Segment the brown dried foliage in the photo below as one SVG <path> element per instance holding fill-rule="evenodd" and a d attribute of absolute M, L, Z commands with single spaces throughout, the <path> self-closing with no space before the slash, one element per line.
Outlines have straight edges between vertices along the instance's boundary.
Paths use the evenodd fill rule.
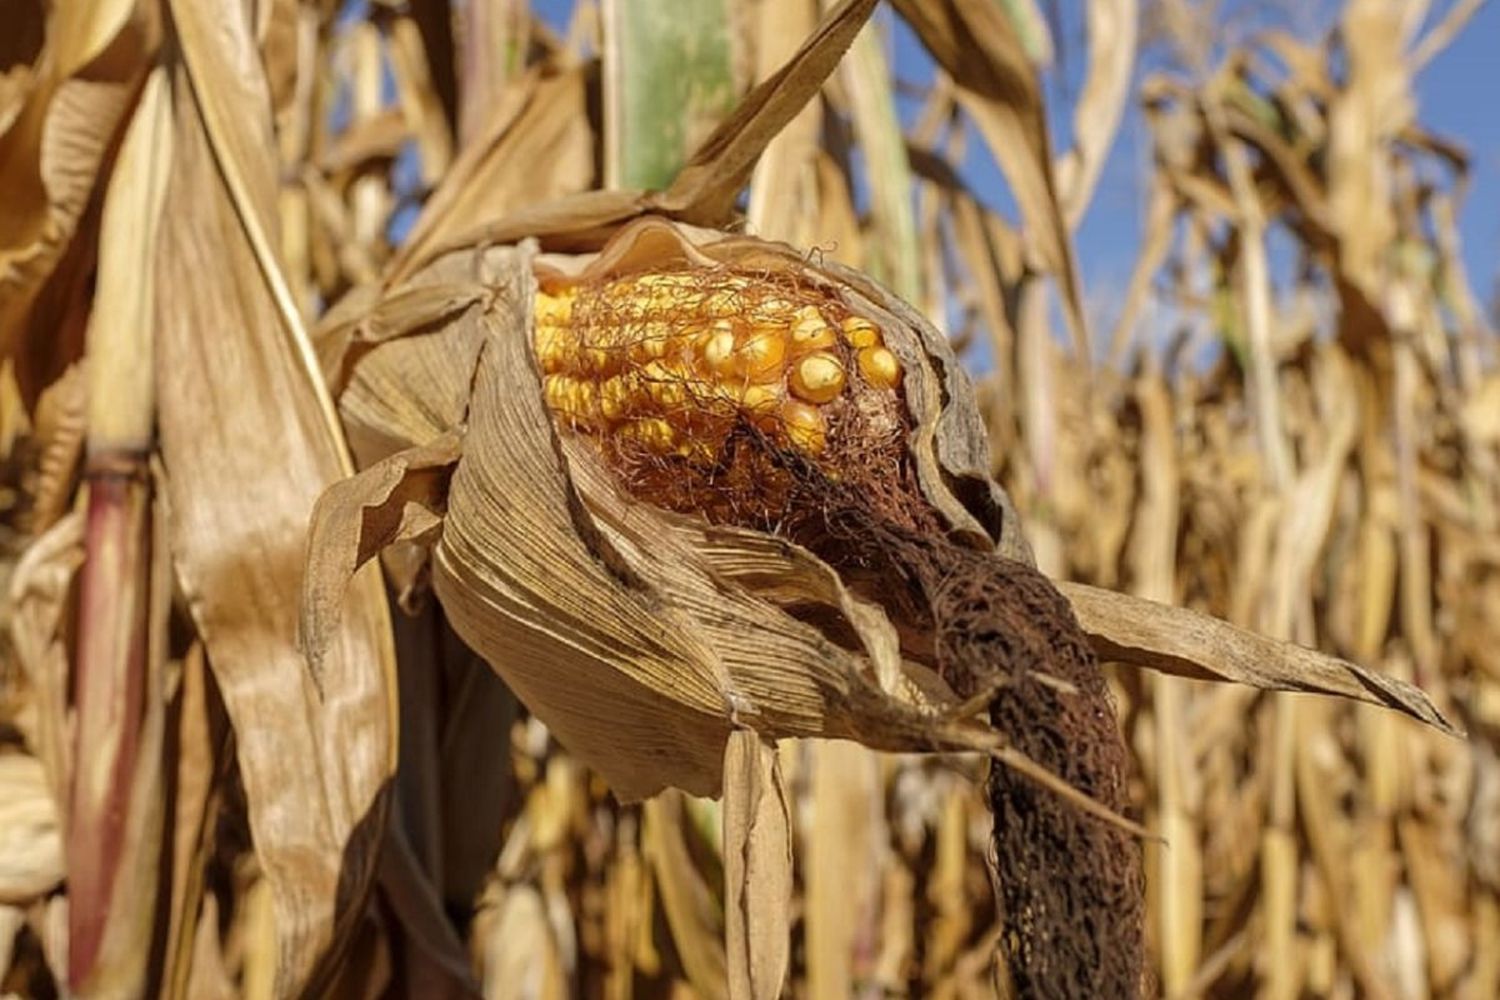
<path fill-rule="evenodd" d="M 1380 0 L 1349 0 L 1337 33 L 1315 40 L 1272 30 L 1211 63 L 1209 18 L 1169 0 L 1148 5 L 1191 71 L 1130 83 L 1138 3 L 1089 0 L 1088 74 L 1070 148 L 1054 161 L 1037 66 L 1055 51 L 1030 4 L 913 0 L 898 4 L 945 68 L 905 136 L 873 36 L 823 85 L 874 3 L 759 2 L 722 49 L 763 83 L 666 192 L 600 191 L 607 58 L 650 58 L 600 44 L 613 4 L 587 5 L 560 36 L 516 0 L 470 2 L 456 25 L 437 4 L 379 5 L 351 23 L 326 2 L 20 4 L 0 73 L 0 258 L 0 991 L 45 996 L 67 986 L 71 923 L 98 936 L 73 985 L 101 995 L 569 996 L 988 995 L 998 954 L 1021 992 L 1108 995 L 1156 978 L 1166 996 L 1500 996 L 1500 598 L 1500 390 L 1494 333 L 1464 274 L 1458 231 L 1468 164 L 1460 147 L 1422 127 L 1412 84 L 1479 6 L 1456 2 L 1434 26 Z M 776 724 L 813 732 L 831 707 L 888 710 L 866 742 L 905 752 L 937 727 L 951 748 L 1001 730 L 1035 763 L 1170 842 L 1144 845 L 1144 976 L 1136 978 L 1133 920 L 1085 930 L 1079 913 L 1133 913 L 1132 841 L 1001 767 L 982 754 L 881 753 L 845 740 L 763 740 L 722 696 L 723 664 L 708 656 L 662 681 L 662 724 L 633 727 L 630 747 L 703 792 L 723 779 L 727 805 L 670 790 L 623 806 L 599 778 L 618 762 L 574 755 L 494 674 L 534 649 L 480 660 L 432 600 L 433 551 L 461 542 L 449 511 L 516 514 L 462 454 L 478 437 L 523 438 L 552 457 L 509 477 L 555 505 L 517 530 L 563 534 L 586 522 L 615 544 L 641 524 L 553 482 L 558 459 L 515 318 L 528 292 L 495 288 L 485 264 L 529 234 L 546 250 L 591 251 L 643 210 L 761 236 L 901 284 L 916 313 L 952 318 L 958 348 L 988 339 L 993 366 L 978 378 L 990 453 L 962 450 L 965 529 L 938 541 L 904 450 L 878 444 L 846 413 L 830 445 L 844 486 L 733 419 L 734 456 L 708 480 L 638 453 L 615 455 L 631 490 L 721 523 L 651 520 L 650 544 L 721 555 L 746 523 L 782 531 L 690 580 L 740 616 L 769 603 L 795 642 L 725 653 L 840 669 L 780 673 Z M 1070 246 L 1126 102 L 1141 101 L 1152 143 L 1145 236 L 1102 369 L 1059 348 L 1045 296 L 1055 282 L 1077 345 L 1094 318 Z M 353 483 L 354 528 L 322 553 L 356 565 L 377 552 L 402 610 L 389 617 L 372 568 L 323 631 L 337 634 L 315 676 L 296 639 L 296 608 L 312 501 Z M 80 565 L 108 580 L 108 553 L 132 553 L 116 579 L 149 609 L 143 672 L 81 676 Z M 107 536 L 84 523 L 92 452 L 128 453 L 150 505 Z M 98 826 L 70 822 L 77 777 L 120 738 L 144 748 Z M 620 602 L 608 622 L 543 613 L 540 628 L 599 640 L 624 620 L 693 652 L 705 624 Z M 1014 188 L 1020 219 L 1002 218 L 959 172 L 974 126 Z M 78 733 L 80 684 L 97 696 L 122 681 L 145 712 Z M 117 858 L 88 897 L 128 899 L 107 914 L 77 903 L 64 859 L 74 850 Z M 606 675 L 547 646 L 539 673 L 563 701 Z M 1061 584 L 1090 644 L 1134 665 L 1097 672 L 1047 577 Z M 893 622 L 882 654 L 861 658 L 846 620 Z M 866 144 L 878 212 L 857 204 L 853 145 Z M 953 719 L 955 688 L 986 700 L 994 726 Z M 1154 618 L 1076 580 L 1183 607 Z M 640 707 L 622 686 L 591 707 L 612 726 Z M 398 186 L 392 160 L 407 142 L 422 150 L 420 177 Z M 1009 507 L 973 488 L 990 472 L 1025 515 L 1024 539 Z M 390 241 L 393 209 L 424 206 L 405 244 Z M 1329 655 L 1223 630 L 1192 608 Z M 933 396 L 966 396 L 956 363 L 944 363 Z M 1363 705 L 1265 692 L 1279 687 L 1339 692 Z M 1292 278 L 1273 273 L 1273 239 L 1292 246 Z M 764 583 L 771 562 L 797 571 L 785 592 Z M 982 47 L 953 44 L 974 23 L 993 30 Z M 391 372 L 428 390 L 420 399 L 391 391 Z M 831 562 L 850 586 L 831 613 Z M 555 554 L 599 565 L 582 542 Z M 985 846 L 1006 871 L 996 897 Z M 1475 734 L 1457 742 L 1439 708 Z M 748 221 L 732 209 L 749 180 Z"/>

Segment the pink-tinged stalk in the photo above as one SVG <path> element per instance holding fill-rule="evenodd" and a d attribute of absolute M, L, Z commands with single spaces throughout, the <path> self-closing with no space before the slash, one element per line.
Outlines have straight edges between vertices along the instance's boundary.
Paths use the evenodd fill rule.
<path fill-rule="evenodd" d="M 86 476 L 88 495 L 85 562 L 81 570 L 78 633 L 74 679 L 76 719 L 74 766 L 66 845 L 69 887 L 69 985 L 81 991 L 95 967 L 110 913 L 124 850 L 146 706 L 149 630 L 150 489 L 145 454 L 106 453 L 90 456 Z"/>

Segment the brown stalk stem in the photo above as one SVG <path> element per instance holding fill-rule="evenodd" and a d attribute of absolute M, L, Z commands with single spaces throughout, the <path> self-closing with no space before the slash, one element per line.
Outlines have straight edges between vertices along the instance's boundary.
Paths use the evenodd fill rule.
<path fill-rule="evenodd" d="M 74 674 L 76 717 L 75 760 L 66 850 L 69 879 L 69 983 L 80 990 L 95 968 L 112 904 L 122 858 L 144 717 L 148 658 L 149 559 L 151 539 L 151 493 L 144 452 L 113 451 L 91 454 L 84 476 L 89 489 L 85 543 L 86 559 L 80 571 L 79 630 Z"/>

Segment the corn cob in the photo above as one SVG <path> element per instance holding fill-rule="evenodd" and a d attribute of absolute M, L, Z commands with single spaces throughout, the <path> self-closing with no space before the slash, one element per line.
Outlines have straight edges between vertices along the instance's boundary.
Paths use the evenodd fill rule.
<path fill-rule="evenodd" d="M 814 459 L 823 454 L 840 413 L 853 405 L 867 412 L 894 407 L 903 371 L 876 324 L 817 292 L 723 269 L 633 274 L 594 284 L 544 286 L 534 299 L 534 348 L 542 373 L 546 401 L 558 419 L 570 428 L 605 440 L 636 445 L 654 454 L 712 463 L 733 427 L 752 424 L 775 441 Z"/>

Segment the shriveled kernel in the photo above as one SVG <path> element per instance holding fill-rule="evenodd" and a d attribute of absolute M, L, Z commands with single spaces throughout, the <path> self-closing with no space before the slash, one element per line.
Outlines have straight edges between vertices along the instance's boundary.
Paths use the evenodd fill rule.
<path fill-rule="evenodd" d="M 815 407 L 795 401 L 787 401 L 780 407 L 779 418 L 786 437 L 793 446 L 814 457 L 821 454 L 826 444 L 826 426 L 823 416 Z"/>
<path fill-rule="evenodd" d="M 807 402 L 817 404 L 827 403 L 838 397 L 844 387 L 846 379 L 843 365 L 835 355 L 825 352 L 817 352 L 803 358 L 794 365 L 790 379 L 790 388 L 795 395 Z"/>
<path fill-rule="evenodd" d="M 829 349 L 835 345 L 836 339 L 834 331 L 816 308 L 811 306 L 804 306 L 798 312 L 797 318 L 791 329 L 789 348 L 789 355 L 796 357 L 815 351 Z"/>
<path fill-rule="evenodd" d="M 739 344 L 736 351 L 737 371 L 747 377 L 758 380 L 779 374 L 784 364 L 786 348 L 783 329 L 760 327 L 751 331 Z"/>
<path fill-rule="evenodd" d="M 848 316 L 841 324 L 845 339 L 853 347 L 857 349 L 878 346 L 882 343 L 882 337 L 878 326 L 868 319 L 858 316 Z"/>
<path fill-rule="evenodd" d="M 857 364 L 860 372 L 866 382 L 875 389 L 894 389 L 900 384 L 902 373 L 898 360 L 892 352 L 883 346 L 862 348 L 857 355 Z"/>

